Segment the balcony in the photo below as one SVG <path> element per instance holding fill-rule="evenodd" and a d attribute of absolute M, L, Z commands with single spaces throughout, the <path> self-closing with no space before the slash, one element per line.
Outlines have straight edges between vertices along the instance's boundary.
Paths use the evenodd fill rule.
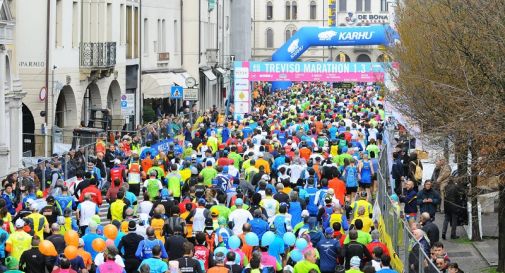
<path fill-rule="evenodd" d="M 116 64 L 116 42 L 93 43 L 87 42 L 82 42 L 80 45 L 80 67 L 88 69 L 104 69 L 113 68 Z"/>

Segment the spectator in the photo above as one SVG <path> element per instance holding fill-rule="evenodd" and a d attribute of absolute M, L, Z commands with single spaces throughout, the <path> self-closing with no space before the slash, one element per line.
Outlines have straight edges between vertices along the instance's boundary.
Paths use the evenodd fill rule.
<path fill-rule="evenodd" d="M 435 219 L 435 215 L 437 208 L 437 206 L 440 202 L 440 197 L 438 193 L 433 189 L 432 188 L 432 183 L 430 180 L 426 180 L 424 184 L 424 188 L 420 191 L 419 192 L 417 196 L 417 202 L 419 206 L 420 213 L 427 212 L 429 213 L 432 220 L 434 221 Z"/>

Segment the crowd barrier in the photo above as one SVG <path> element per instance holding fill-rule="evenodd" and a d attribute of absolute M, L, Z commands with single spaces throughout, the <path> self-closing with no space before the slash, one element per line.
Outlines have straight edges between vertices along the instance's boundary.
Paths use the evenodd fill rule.
<path fill-rule="evenodd" d="M 386 244 L 390 253 L 392 267 L 399 272 L 418 273 L 430 272 L 431 273 L 441 273 L 432 262 L 429 255 L 421 247 L 417 254 L 411 251 L 417 242 L 411 231 L 409 223 L 405 219 L 399 203 L 391 198 L 391 195 L 394 191 L 394 184 L 390 174 L 392 158 L 395 142 L 394 136 L 395 130 L 393 124 L 386 124 L 383 134 L 383 143 L 379 157 L 379 169 L 377 173 L 378 185 L 378 190 L 374 207 L 374 217 L 381 235 L 381 241 Z"/>

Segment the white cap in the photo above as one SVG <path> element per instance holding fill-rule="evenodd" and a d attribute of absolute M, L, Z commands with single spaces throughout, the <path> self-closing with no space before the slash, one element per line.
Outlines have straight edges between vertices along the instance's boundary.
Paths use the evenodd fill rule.
<path fill-rule="evenodd" d="M 17 219 L 15 223 L 15 227 L 18 228 L 23 228 L 25 224 L 25 221 L 22 219 Z"/>
<path fill-rule="evenodd" d="M 117 165 L 121 164 L 121 161 L 119 159 L 115 159 L 114 162 L 115 165 Z"/>
<path fill-rule="evenodd" d="M 308 210 L 302 210 L 301 215 L 301 217 L 306 217 L 310 216 L 310 212 L 309 214 Z"/>
<path fill-rule="evenodd" d="M 258 153 L 258 157 L 263 157 L 264 155 L 264 153 L 260 152 Z"/>

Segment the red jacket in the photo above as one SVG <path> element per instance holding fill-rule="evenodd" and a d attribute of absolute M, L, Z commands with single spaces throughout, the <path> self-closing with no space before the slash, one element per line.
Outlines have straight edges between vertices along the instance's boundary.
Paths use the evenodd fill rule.
<path fill-rule="evenodd" d="M 91 186 L 86 187 L 81 193 L 79 200 L 81 202 L 85 201 L 84 200 L 84 198 L 87 193 L 90 193 L 92 198 L 91 200 L 99 206 L 102 204 L 102 194 L 100 190 L 94 185 L 89 185 Z"/>
<path fill-rule="evenodd" d="M 377 241 L 376 242 L 372 242 L 370 243 L 366 246 L 370 254 L 372 254 L 374 249 L 377 247 L 383 248 L 382 249 L 384 254 L 388 256 L 390 255 L 387 247 L 384 243 Z"/>

